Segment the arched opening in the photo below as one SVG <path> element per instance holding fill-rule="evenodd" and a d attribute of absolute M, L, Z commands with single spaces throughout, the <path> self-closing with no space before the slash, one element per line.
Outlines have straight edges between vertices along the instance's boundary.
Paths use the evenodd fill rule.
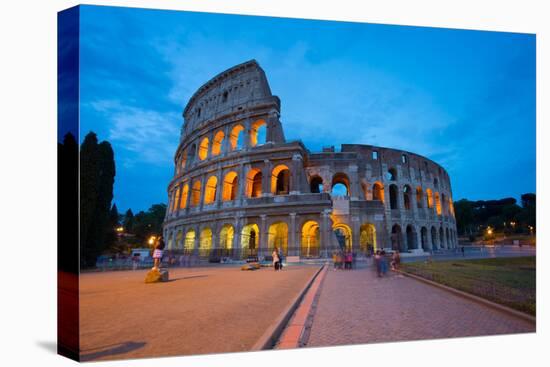
<path fill-rule="evenodd" d="M 423 196 L 423 191 L 421 187 L 419 185 L 416 189 L 416 198 L 417 208 L 422 208 Z"/>
<path fill-rule="evenodd" d="M 185 209 L 187 206 L 187 202 L 189 187 L 190 186 L 186 183 L 183 187 L 182 192 L 180 203 L 180 209 Z"/>
<path fill-rule="evenodd" d="M 412 225 L 408 225 L 406 228 L 407 248 L 408 250 L 412 250 L 417 248 L 417 239 L 416 232 Z"/>
<path fill-rule="evenodd" d="M 205 189 L 205 193 L 204 202 L 206 205 L 214 203 L 216 199 L 217 177 L 215 176 L 211 176 L 207 181 Z"/>
<path fill-rule="evenodd" d="M 176 235 L 175 243 L 174 247 L 177 249 L 180 249 L 182 244 L 183 234 L 184 233 L 180 230 L 179 229 Z"/>
<path fill-rule="evenodd" d="M 179 186 L 175 191 L 174 199 L 172 207 L 173 209 L 173 211 L 177 211 L 179 208 L 180 199 L 181 195 L 181 186 Z"/>
<path fill-rule="evenodd" d="M 442 227 L 440 227 L 439 232 L 440 247 L 443 248 L 447 247 L 446 246 L 445 240 L 444 231 Z"/>
<path fill-rule="evenodd" d="M 384 187 L 382 183 L 378 182 L 376 182 L 373 186 L 373 200 L 378 200 L 384 202 Z"/>
<path fill-rule="evenodd" d="M 238 189 L 238 177 L 236 172 L 233 171 L 226 174 L 224 178 L 222 190 L 222 201 L 230 201 L 235 200 L 237 195 Z"/>
<path fill-rule="evenodd" d="M 447 201 L 446 197 L 444 193 L 442 193 L 441 196 L 441 203 L 442 215 L 446 216 L 448 212 L 447 207 Z"/>
<path fill-rule="evenodd" d="M 437 250 L 439 246 L 438 241 L 437 235 L 437 231 L 435 227 L 432 227 L 431 230 L 431 234 L 432 246 L 433 250 Z"/>
<path fill-rule="evenodd" d="M 432 191 L 431 189 L 427 189 L 426 191 L 427 207 L 431 209 L 433 208 L 433 198 Z"/>
<path fill-rule="evenodd" d="M 271 255 L 272 250 L 276 247 L 282 254 L 286 256 L 288 251 L 288 225 L 284 222 L 277 222 L 270 225 L 268 231 L 268 250 Z"/>
<path fill-rule="evenodd" d="M 452 247 L 451 244 L 449 230 L 447 227 L 445 231 L 446 233 L 446 243 L 448 248 L 451 248 Z"/>
<path fill-rule="evenodd" d="M 306 257 L 319 257 L 320 241 L 320 237 L 319 224 L 315 221 L 308 221 L 302 225 L 301 251 L 301 256 Z"/>
<path fill-rule="evenodd" d="M 168 235 L 167 246 L 167 250 L 171 250 L 173 249 L 174 235 L 175 234 L 171 233 Z"/>
<path fill-rule="evenodd" d="M 262 173 L 258 168 L 253 168 L 248 172 L 247 179 L 247 197 L 254 198 L 262 196 Z"/>
<path fill-rule="evenodd" d="M 428 231 L 426 227 L 422 227 L 421 230 L 421 241 L 422 249 L 426 251 L 429 251 L 428 235 Z"/>
<path fill-rule="evenodd" d="M 198 180 L 193 183 L 191 197 L 191 206 L 196 206 L 200 205 L 201 191 L 201 182 Z"/>
<path fill-rule="evenodd" d="M 403 245 L 402 232 L 401 227 L 397 224 L 396 224 L 392 227 L 391 236 L 392 250 L 399 251 L 403 250 Z"/>
<path fill-rule="evenodd" d="M 195 239 L 196 235 L 194 230 L 188 230 L 185 236 L 184 248 L 184 252 L 188 253 L 193 251 L 195 246 Z"/>
<path fill-rule="evenodd" d="M 223 142 L 225 135 L 223 131 L 218 131 L 215 135 L 212 144 L 212 155 L 215 156 L 220 155 L 223 143 Z"/>
<path fill-rule="evenodd" d="M 208 157 L 209 141 L 208 137 L 206 137 L 202 139 L 199 146 L 199 152 L 198 152 L 200 161 L 201 160 L 204 160 Z"/>
<path fill-rule="evenodd" d="M 376 237 L 376 230 L 374 224 L 366 223 L 360 226 L 360 251 L 365 254 L 371 255 L 377 250 Z"/>
<path fill-rule="evenodd" d="M 438 192 L 436 192 L 435 195 L 436 209 L 437 215 L 441 216 L 441 204 L 440 197 Z"/>
<path fill-rule="evenodd" d="M 405 185 L 403 189 L 403 193 L 404 207 L 406 210 L 410 210 L 411 208 L 411 192 L 412 190 L 409 185 Z"/>
<path fill-rule="evenodd" d="M 397 185 L 393 184 L 389 186 L 390 196 L 390 209 L 398 209 L 398 190 Z"/>
<path fill-rule="evenodd" d="M 290 176 L 288 167 L 285 165 L 278 165 L 273 169 L 271 177 L 271 190 L 272 194 L 277 195 L 287 195 L 289 192 L 289 176 Z"/>
<path fill-rule="evenodd" d="M 234 232 L 234 227 L 230 224 L 225 224 L 220 231 L 219 242 L 219 247 L 221 251 L 221 255 L 224 256 L 229 256 L 230 250 L 232 250 L 233 246 Z"/>
<path fill-rule="evenodd" d="M 340 223 L 333 226 L 333 231 L 335 235 L 337 240 L 337 244 L 339 249 L 345 251 L 352 251 L 352 231 L 350 227 L 342 223 Z"/>
<path fill-rule="evenodd" d="M 387 181 L 397 181 L 397 172 L 395 168 L 391 168 L 386 172 L 385 177 Z"/>
<path fill-rule="evenodd" d="M 257 250 L 259 246 L 259 228 L 257 224 L 253 223 L 252 224 L 248 224 L 243 227 L 241 234 L 241 246 L 243 258 L 245 258 L 248 256 L 253 256 L 257 255 Z"/>
<path fill-rule="evenodd" d="M 335 196 L 349 196 L 350 194 L 350 183 L 349 179 L 347 175 L 343 173 L 338 173 L 333 176 L 332 183 L 332 187 L 331 194 Z"/>
<path fill-rule="evenodd" d="M 455 214 L 454 209 L 454 205 L 451 197 L 450 196 L 448 200 L 449 202 L 449 209 L 450 213 L 454 218 Z"/>
<path fill-rule="evenodd" d="M 253 147 L 265 144 L 266 140 L 266 122 L 263 120 L 258 120 L 254 122 L 253 122 L 251 126 L 250 139 L 250 145 Z"/>
<path fill-rule="evenodd" d="M 322 193 L 323 191 L 323 181 L 321 177 L 316 175 L 317 176 L 313 176 L 310 180 L 310 187 L 311 193 Z"/>
<path fill-rule="evenodd" d="M 200 234 L 199 247 L 199 255 L 205 257 L 210 255 L 210 252 L 212 248 L 212 230 L 208 227 L 207 227 L 202 230 Z"/>
<path fill-rule="evenodd" d="M 231 131 L 229 139 L 230 139 L 230 147 L 231 151 L 238 150 L 243 148 L 243 134 L 244 128 L 242 125 L 238 124 L 233 127 Z"/>
<path fill-rule="evenodd" d="M 433 182 L 434 188 L 438 188 L 438 179 L 436 178 L 434 178 Z"/>

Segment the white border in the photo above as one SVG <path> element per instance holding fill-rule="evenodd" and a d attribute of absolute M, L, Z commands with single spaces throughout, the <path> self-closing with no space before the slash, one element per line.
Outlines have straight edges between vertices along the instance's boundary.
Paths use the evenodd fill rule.
<path fill-rule="evenodd" d="M 0 87 L 2 92 L 1 153 L 2 160 L 1 207 L 3 239 L 2 297 L 0 315 L 2 328 L 0 361 L 2 365 L 66 366 L 74 363 L 53 353 L 52 349 L 56 339 L 56 145 L 56 12 L 77 4 L 73 1 L 50 0 L 41 2 L 13 1 L 2 7 L 0 29 L 2 50 Z M 93 1 L 97 4 L 322 19 L 520 32 L 537 34 L 537 143 L 538 249 L 538 333 L 529 335 L 472 338 L 311 349 L 276 352 L 247 353 L 107 362 L 100 365 L 163 366 L 242 366 L 248 364 L 274 366 L 292 366 L 300 363 L 332 366 L 365 364 L 442 366 L 487 365 L 512 366 L 541 365 L 537 361 L 547 360 L 548 320 L 548 249 L 548 232 L 543 225 L 547 224 L 549 201 L 543 183 L 549 178 L 543 165 L 548 154 L 548 129 L 540 121 L 548 121 L 548 106 L 542 102 L 548 100 L 549 28 L 543 1 L 426 1 L 361 1 L 343 0 L 329 2 L 288 0 L 176 1 L 160 0 L 120 1 Z"/>

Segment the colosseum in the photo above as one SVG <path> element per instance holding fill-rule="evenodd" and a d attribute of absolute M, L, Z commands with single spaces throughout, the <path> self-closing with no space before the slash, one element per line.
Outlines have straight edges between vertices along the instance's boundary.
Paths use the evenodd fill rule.
<path fill-rule="evenodd" d="M 339 150 L 330 145 L 319 152 L 310 151 L 301 141 L 286 141 L 280 117 L 280 99 L 272 94 L 265 72 L 254 59 L 233 67 L 219 74 L 200 87 L 190 99 L 183 112 L 184 121 L 177 150 L 174 157 L 175 174 L 168 186 L 169 203 L 163 229 L 168 250 L 198 254 L 202 257 L 222 256 L 241 259 L 250 256 L 265 257 L 277 246 L 289 260 L 326 257 L 336 249 L 352 250 L 359 257 L 369 256 L 374 250 L 382 248 L 419 255 L 438 250 L 457 247 L 457 236 L 450 179 L 444 168 L 429 159 L 413 153 L 395 149 L 359 144 L 342 144 Z"/>

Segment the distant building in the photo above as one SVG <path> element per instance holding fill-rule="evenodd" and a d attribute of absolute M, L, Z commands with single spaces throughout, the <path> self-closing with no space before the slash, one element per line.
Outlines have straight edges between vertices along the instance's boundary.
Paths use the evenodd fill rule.
<path fill-rule="evenodd" d="M 417 252 L 456 247 L 457 239 L 450 179 L 446 171 L 433 161 L 414 153 L 369 145 L 343 144 L 338 152 L 333 146 L 323 148 L 321 152 L 310 152 L 301 141 L 286 141 L 280 119 L 280 99 L 272 94 L 265 74 L 257 62 L 253 60 L 233 67 L 219 74 L 202 86 L 191 98 L 183 112 L 184 121 L 179 145 L 175 154 L 175 174 L 168 186 L 169 203 L 163 229 L 168 249 L 195 252 L 205 257 L 214 252 L 239 258 L 252 254 L 261 256 L 270 254 L 276 245 L 288 256 L 315 257 L 330 256 L 331 251 L 338 248 L 352 249 L 361 256 L 381 247 Z"/>

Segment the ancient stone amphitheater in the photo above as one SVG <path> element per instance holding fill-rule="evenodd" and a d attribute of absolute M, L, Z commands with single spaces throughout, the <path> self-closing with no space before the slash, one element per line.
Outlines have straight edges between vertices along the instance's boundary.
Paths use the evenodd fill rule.
<path fill-rule="evenodd" d="M 374 249 L 389 248 L 403 252 L 418 253 L 456 247 L 457 239 L 450 179 L 444 168 L 432 161 L 415 153 L 369 145 L 343 144 L 340 150 L 328 146 L 320 152 L 312 152 L 300 141 L 286 141 L 280 118 L 280 99 L 272 94 L 265 73 L 256 61 L 252 60 L 233 67 L 217 75 L 197 90 L 183 111 L 184 122 L 175 158 L 175 174 L 168 186 L 169 204 L 163 228 L 168 250 L 193 253 L 203 257 L 228 257 L 239 258 L 270 255 L 275 246 L 294 259 L 330 256 L 334 249 L 351 249 L 359 256 L 370 255 Z"/>

